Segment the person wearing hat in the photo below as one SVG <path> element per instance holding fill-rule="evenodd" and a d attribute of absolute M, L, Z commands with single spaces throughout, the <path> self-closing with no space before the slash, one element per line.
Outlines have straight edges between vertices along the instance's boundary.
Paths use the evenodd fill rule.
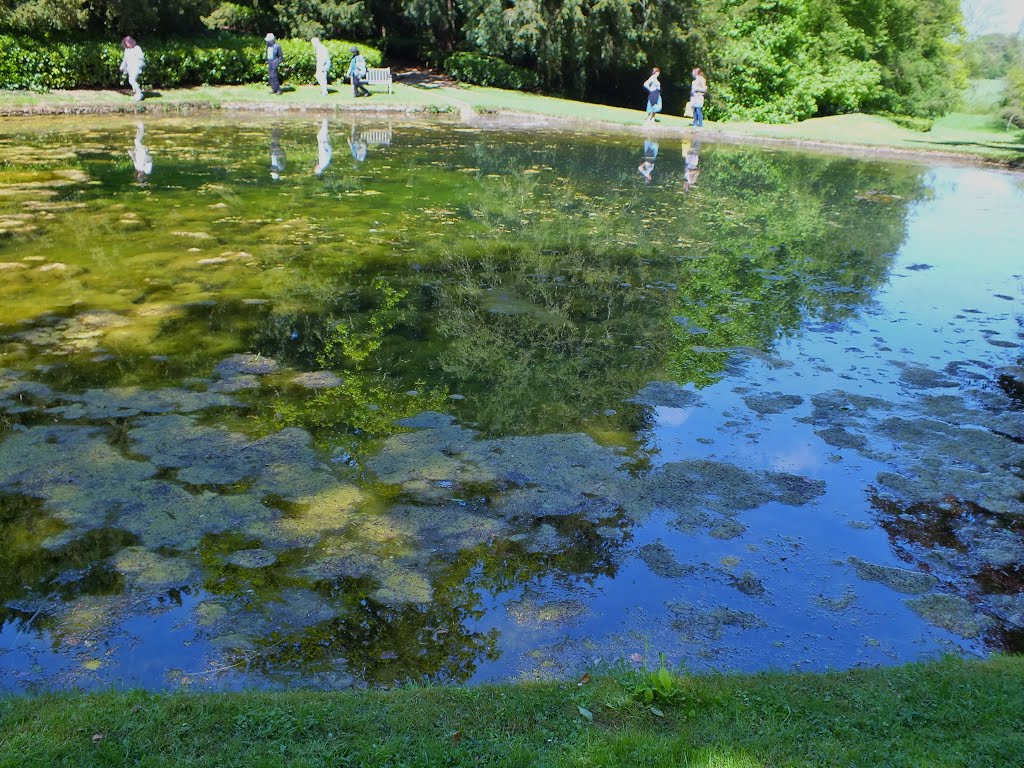
<path fill-rule="evenodd" d="M 283 59 L 283 52 L 281 46 L 277 43 L 273 33 L 268 33 L 265 38 L 266 44 L 266 56 L 268 67 L 269 84 L 271 89 L 274 94 L 282 94 L 280 78 L 278 72 L 278 68 Z"/>
<path fill-rule="evenodd" d="M 362 84 L 367 75 L 367 67 L 365 59 L 360 53 L 358 48 L 354 46 L 349 49 L 353 56 L 350 63 L 347 75 L 351 80 L 353 88 L 354 97 L 365 96 L 371 96 L 370 92 Z"/>

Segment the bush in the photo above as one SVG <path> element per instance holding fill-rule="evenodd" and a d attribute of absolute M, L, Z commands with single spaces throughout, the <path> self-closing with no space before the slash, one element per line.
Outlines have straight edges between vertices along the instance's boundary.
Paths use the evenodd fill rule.
<path fill-rule="evenodd" d="M 44 41 L 24 36 L 0 35 L 0 88 L 42 91 L 53 89 L 118 87 L 125 82 L 118 68 L 122 54 L 120 43 L 108 40 Z M 266 79 L 265 46 L 263 39 L 236 35 L 221 34 L 207 37 L 187 39 L 139 40 L 147 63 L 141 79 L 146 86 L 165 87 L 256 83 Z M 312 83 L 315 71 L 315 53 L 307 40 L 280 40 L 284 55 L 281 73 L 283 77 Z M 325 44 L 332 53 L 334 75 L 342 75 L 347 68 L 352 42 L 326 39 Z M 382 58 L 379 50 L 361 44 L 360 49 L 371 67 L 380 65 Z"/>
<path fill-rule="evenodd" d="M 445 62 L 445 70 L 448 75 L 461 82 L 517 90 L 536 90 L 539 85 L 539 79 L 535 73 L 523 68 L 511 65 L 500 59 L 469 52 L 461 52 L 450 55 Z"/>
<path fill-rule="evenodd" d="M 884 117 L 899 126 L 912 130 L 920 132 L 928 132 L 932 129 L 934 122 L 933 118 L 918 117 L 907 115 L 900 115 L 881 111 L 878 115 Z"/>

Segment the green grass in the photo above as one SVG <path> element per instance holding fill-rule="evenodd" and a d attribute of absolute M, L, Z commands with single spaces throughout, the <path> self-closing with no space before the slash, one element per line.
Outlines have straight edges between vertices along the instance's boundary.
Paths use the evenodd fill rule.
<path fill-rule="evenodd" d="M 0 90 L 0 114 L 20 114 L 36 111 L 180 111 L 196 108 L 232 108 L 262 110 L 306 110 L 428 112 L 461 112 L 465 115 L 513 113 L 540 115 L 590 128 L 625 126 L 646 131 L 643 111 L 586 103 L 520 92 L 473 86 L 427 87 L 396 84 L 393 95 L 376 86 L 373 98 L 355 100 L 348 85 L 337 83 L 334 93 L 325 99 L 314 85 L 300 85 L 280 96 L 271 96 L 262 85 L 202 87 L 161 91 L 137 106 L 121 91 L 58 91 L 42 94 Z M 699 132 L 706 137 L 741 141 L 747 139 L 800 143 L 809 145 L 910 151 L 923 154 L 940 152 L 1011 164 L 1024 164 L 1024 130 L 1008 127 L 993 110 L 999 81 L 977 81 L 970 112 L 952 113 L 936 121 L 933 130 L 924 133 L 901 127 L 884 117 L 856 114 L 810 119 L 797 124 L 781 125 L 736 122 L 707 124 Z M 688 119 L 663 114 L 654 129 L 661 134 L 689 134 Z"/>
<path fill-rule="evenodd" d="M 465 688 L 413 688 L 390 691 L 155 694 L 140 692 L 72 693 L 0 699 L 0 766 L 14 766 L 410 766 L 714 766 L 742 768 L 757 766 L 1012 766 L 1024 764 L 1024 658 L 1000 657 L 967 663 L 951 659 L 896 668 L 821 674 L 784 674 L 683 677 L 683 697 L 658 717 L 627 698 L 628 684 L 636 680 L 626 673 L 597 676 L 590 683 L 541 683 Z"/>

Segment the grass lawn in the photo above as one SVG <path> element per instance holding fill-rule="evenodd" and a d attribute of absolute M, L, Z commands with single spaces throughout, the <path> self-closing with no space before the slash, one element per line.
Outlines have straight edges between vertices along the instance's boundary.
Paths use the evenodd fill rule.
<path fill-rule="evenodd" d="M 332 94 L 324 99 L 315 85 L 298 85 L 280 96 L 272 96 L 264 85 L 202 87 L 151 92 L 141 105 L 130 101 L 125 91 L 55 91 L 45 94 L 0 90 L 0 114 L 22 114 L 35 112 L 180 111 L 196 108 L 228 108 L 262 110 L 312 110 L 376 112 L 453 112 L 467 118 L 481 114 L 490 117 L 513 113 L 539 115 L 597 128 L 616 126 L 673 135 L 690 134 L 689 119 L 664 114 L 656 126 L 645 125 L 642 109 L 626 109 L 500 89 L 471 86 L 414 86 L 396 83 L 392 95 L 376 86 L 373 97 L 356 100 L 347 84 L 337 83 Z M 858 114 L 811 119 L 797 124 L 779 125 L 734 122 L 706 124 L 699 132 L 711 139 L 742 140 L 746 138 L 831 146 L 844 146 L 965 155 L 1008 164 L 1024 164 L 1024 130 L 1009 127 L 992 111 L 980 114 L 977 110 L 995 100 L 1000 82 L 978 81 L 971 113 L 952 113 L 938 120 L 931 131 L 923 133 L 901 127 L 882 117 Z"/>
<path fill-rule="evenodd" d="M 409 688 L 390 691 L 202 693 L 153 694 L 142 692 L 73 693 L 0 698 L 0 766 L 217 766 L 629 766 L 716 766 L 723 768 L 767 766 L 868 766 L 947 767 L 1024 765 L 1024 657 L 996 657 L 986 661 L 945 660 L 902 667 L 821 674 L 772 674 L 683 677 L 674 686 L 680 698 L 653 713 L 628 695 L 639 673 L 598 674 L 586 684 L 552 682 L 464 688 Z"/>

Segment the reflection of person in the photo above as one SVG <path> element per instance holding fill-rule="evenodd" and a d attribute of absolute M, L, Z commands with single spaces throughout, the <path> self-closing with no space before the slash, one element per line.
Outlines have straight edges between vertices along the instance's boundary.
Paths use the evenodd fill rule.
<path fill-rule="evenodd" d="M 119 67 L 122 74 L 126 75 L 133 92 L 133 100 L 140 101 L 144 98 L 138 80 L 145 65 L 145 60 L 143 51 L 131 36 L 125 36 L 121 42 L 124 49 L 122 60 Z"/>
<path fill-rule="evenodd" d="M 644 83 L 644 87 L 648 92 L 648 97 L 646 109 L 647 115 L 647 121 L 655 121 L 657 113 L 661 112 L 662 108 L 661 88 L 660 79 L 660 68 L 654 67 L 650 76 Z"/>
<path fill-rule="evenodd" d="M 353 88 L 354 97 L 365 96 L 370 96 L 370 93 L 363 84 L 367 75 L 367 67 L 365 59 L 360 53 L 358 48 L 353 46 L 349 50 L 353 54 L 347 74 L 351 81 Z"/>
<path fill-rule="evenodd" d="M 705 97 L 708 90 L 707 82 L 701 69 L 695 67 L 692 71 L 693 80 L 691 84 L 691 93 L 690 100 L 693 107 L 694 116 L 692 125 L 700 128 L 703 124 L 703 109 Z"/>
<path fill-rule="evenodd" d="M 683 191 L 689 191 L 696 184 L 700 174 L 699 163 L 699 154 L 700 144 L 698 142 L 693 145 L 684 148 L 684 160 L 685 166 Z"/>
<path fill-rule="evenodd" d="M 129 155 L 132 160 L 135 171 L 135 177 L 137 181 L 141 183 L 145 182 L 152 172 L 153 167 L 152 156 L 148 149 L 144 144 L 145 130 L 144 123 L 138 122 L 133 148 L 129 151 Z"/>
<path fill-rule="evenodd" d="M 280 128 L 273 128 L 271 135 L 270 159 L 271 177 L 275 181 L 280 179 L 281 175 L 285 168 L 285 156 L 280 143 Z"/>
<path fill-rule="evenodd" d="M 328 120 L 324 119 L 319 130 L 317 135 L 318 149 L 318 161 L 314 169 L 314 174 L 318 176 L 322 175 L 331 162 L 333 155 L 333 148 L 330 141 Z"/>
<path fill-rule="evenodd" d="M 361 162 L 365 161 L 367 153 L 367 144 L 362 138 L 357 136 L 354 125 L 353 124 L 348 142 L 352 156 L 357 162 Z"/>
<path fill-rule="evenodd" d="M 313 37 L 311 41 L 316 57 L 316 71 L 315 75 L 317 83 L 320 85 L 323 97 L 328 95 L 328 75 L 331 65 L 331 58 L 330 53 L 326 46 L 317 37 Z"/>
<path fill-rule="evenodd" d="M 646 183 L 651 183 L 654 164 L 658 154 L 659 146 L 657 142 L 647 139 L 644 143 L 644 160 L 638 168 L 638 172 L 642 175 Z"/>
<path fill-rule="evenodd" d="M 278 68 L 283 61 L 283 52 L 279 43 L 277 43 L 273 33 L 269 33 L 265 36 L 266 46 L 266 57 L 268 68 L 268 74 L 269 86 L 274 94 L 282 94 L 281 85 Z"/>

